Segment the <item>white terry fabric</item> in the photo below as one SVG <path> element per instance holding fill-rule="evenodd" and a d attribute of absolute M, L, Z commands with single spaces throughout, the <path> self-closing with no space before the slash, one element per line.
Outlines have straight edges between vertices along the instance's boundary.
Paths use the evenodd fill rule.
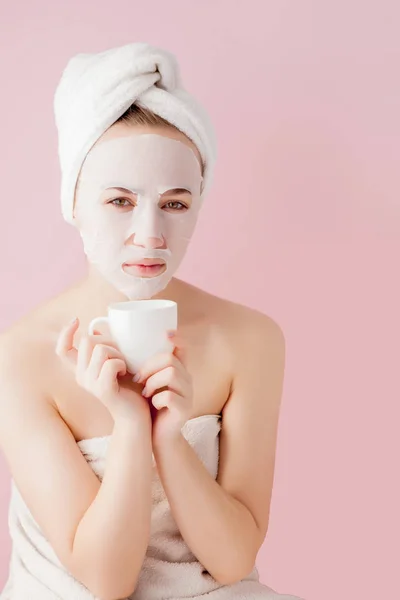
<path fill-rule="evenodd" d="M 207 190 L 211 182 L 216 155 L 216 141 L 214 129 L 206 111 L 182 86 L 179 66 L 175 56 L 169 52 L 146 43 L 132 43 L 98 53 L 80 53 L 70 59 L 63 72 L 54 95 L 55 118 L 58 131 L 58 149 L 62 175 L 61 190 L 62 213 L 67 222 L 73 223 L 73 203 L 76 184 L 80 169 L 87 153 L 100 136 L 134 103 L 146 108 L 173 124 L 195 143 L 205 164 L 203 195 Z"/>
<path fill-rule="evenodd" d="M 302 600 L 297 597 L 279 594 L 259 581 L 257 567 L 243 581 L 227 586 L 219 585 L 197 560 L 184 541 L 171 514 L 170 507 L 157 472 L 153 455 L 153 467 L 152 500 L 153 504 L 150 542 L 135 592 L 127 600 L 201 600 L 206 593 L 209 600 Z M 42 534 L 14 485 L 9 515 L 9 524 L 13 547 L 9 579 L 6 587 L 0 595 L 0 600 L 99 600 L 67 572 Z M 216 479 L 218 469 L 220 418 L 216 415 L 206 415 L 187 421 L 182 432 L 211 475 Z M 86 439 L 77 444 L 100 481 L 104 475 L 105 460 L 109 437 Z"/>

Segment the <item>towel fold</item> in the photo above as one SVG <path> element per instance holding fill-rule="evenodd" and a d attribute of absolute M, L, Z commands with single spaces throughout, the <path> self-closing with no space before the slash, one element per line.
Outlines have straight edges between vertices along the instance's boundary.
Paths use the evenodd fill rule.
<path fill-rule="evenodd" d="M 81 53 L 71 58 L 63 72 L 54 96 L 54 107 L 56 124 L 58 131 L 58 149 L 62 175 L 61 190 L 62 213 L 67 222 L 73 223 L 73 208 L 75 189 L 80 169 L 88 151 L 104 132 L 134 103 L 148 109 L 167 120 L 190 138 L 198 148 L 204 164 L 204 179 L 203 196 L 210 187 L 216 155 L 216 142 L 214 129 L 206 110 L 182 86 L 179 66 L 176 58 L 172 53 L 145 43 L 132 43 L 98 53 Z"/>

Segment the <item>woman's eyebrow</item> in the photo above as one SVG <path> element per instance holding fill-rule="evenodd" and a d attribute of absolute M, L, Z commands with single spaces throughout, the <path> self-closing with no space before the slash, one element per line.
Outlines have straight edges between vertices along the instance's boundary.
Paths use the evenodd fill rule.
<path fill-rule="evenodd" d="M 116 190 L 125 193 L 136 194 L 136 196 L 139 192 L 134 190 L 123 187 L 115 186 L 105 187 L 106 190 Z"/>
<path fill-rule="evenodd" d="M 183 188 L 173 188 L 162 193 L 161 196 L 173 194 L 174 195 L 180 195 L 191 194 L 190 190 Z M 119 191 L 124 193 L 128 193 L 138 195 L 140 194 L 140 191 L 118 186 L 111 186 L 104 189 L 108 190 L 112 190 L 111 189 Z"/>
<path fill-rule="evenodd" d="M 174 188 L 164 192 L 161 196 L 168 194 L 179 195 L 191 194 L 190 190 L 188 190 L 184 188 Z"/>

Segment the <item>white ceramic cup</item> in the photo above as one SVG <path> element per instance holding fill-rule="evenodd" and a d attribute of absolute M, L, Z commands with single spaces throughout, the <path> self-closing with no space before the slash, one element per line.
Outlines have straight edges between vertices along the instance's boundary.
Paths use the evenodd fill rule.
<path fill-rule="evenodd" d="M 175 347 L 167 337 L 167 330 L 177 330 L 177 304 L 172 301 L 160 299 L 148 299 L 150 300 L 125 301 L 112 304 L 108 307 L 108 317 L 96 317 L 90 322 L 88 330 L 91 336 L 99 323 L 104 323 L 108 325 L 112 338 L 116 343 L 126 362 L 129 372 L 135 374 L 148 359 L 159 353 L 172 352 Z"/>

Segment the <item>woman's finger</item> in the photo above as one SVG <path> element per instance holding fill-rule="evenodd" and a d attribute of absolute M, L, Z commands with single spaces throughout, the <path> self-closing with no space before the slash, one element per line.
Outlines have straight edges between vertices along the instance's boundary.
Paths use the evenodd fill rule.
<path fill-rule="evenodd" d="M 108 337 L 103 335 L 86 335 L 81 338 L 78 349 L 78 353 L 76 367 L 77 365 L 76 373 L 78 378 L 81 380 L 88 369 L 91 362 L 92 356 L 95 348 L 99 346 L 104 346 L 110 349 L 110 356 L 114 357 L 116 352 L 120 353 L 116 346 L 115 342 Z M 97 378 L 103 363 L 102 362 L 97 371 L 96 378 Z"/>
<path fill-rule="evenodd" d="M 99 395 L 118 393 L 119 391 L 119 384 L 118 377 L 122 377 L 126 374 L 127 370 L 125 362 L 121 359 L 115 358 L 117 359 L 109 359 L 104 363 L 97 381 L 98 390 Z"/>
<path fill-rule="evenodd" d="M 142 393 L 145 397 L 150 397 L 158 390 L 165 387 L 183 397 L 187 395 L 190 389 L 189 384 L 186 378 L 183 378 L 176 368 L 170 366 L 156 373 L 148 378 Z"/>
<path fill-rule="evenodd" d="M 77 365 L 78 350 L 74 347 L 74 337 L 79 327 L 79 318 L 74 318 L 71 322 L 62 329 L 58 337 L 55 350 L 57 355 L 65 362 L 73 366 Z"/>
<path fill-rule="evenodd" d="M 79 343 L 76 369 L 76 373 L 78 380 L 82 380 L 90 361 L 93 350 L 93 344 L 88 336 L 83 336 Z"/>
<path fill-rule="evenodd" d="M 181 373 L 182 377 L 186 377 L 186 370 L 178 358 L 171 353 L 167 353 L 163 354 L 158 354 L 150 358 L 141 368 L 134 378 L 135 383 L 145 383 L 149 377 L 160 371 L 169 367 L 174 367 Z"/>
<path fill-rule="evenodd" d="M 167 333 L 167 337 L 174 346 L 173 354 L 177 357 L 180 362 L 185 363 L 185 343 L 181 336 L 180 336 L 176 330 L 169 330 Z"/>
<path fill-rule="evenodd" d="M 158 410 L 165 408 L 170 408 L 174 402 L 179 400 L 179 396 L 173 392 L 169 390 L 164 391 L 160 392 L 153 397 L 151 401 L 152 405 Z"/>
<path fill-rule="evenodd" d="M 116 359 L 122 360 L 126 364 L 121 353 L 113 347 L 103 344 L 96 344 L 92 352 L 86 371 L 86 375 L 89 379 L 94 380 L 98 379 L 104 364 L 107 360 Z"/>

